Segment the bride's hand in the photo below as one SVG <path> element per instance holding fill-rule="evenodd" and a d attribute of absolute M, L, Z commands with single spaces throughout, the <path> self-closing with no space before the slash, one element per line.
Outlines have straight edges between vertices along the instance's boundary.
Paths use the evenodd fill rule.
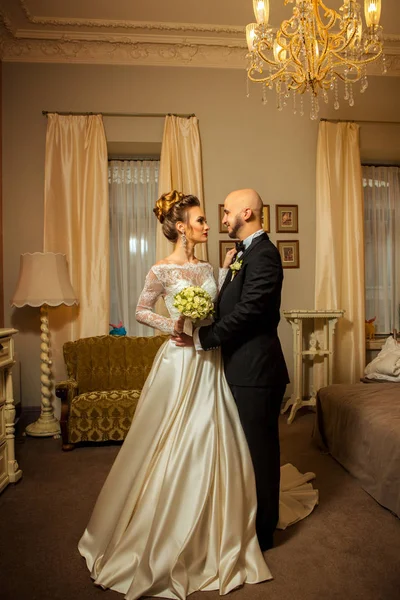
<path fill-rule="evenodd" d="M 225 259 L 223 264 L 223 268 L 229 268 L 229 267 L 233 261 L 234 258 L 237 253 L 236 248 L 234 248 L 226 252 L 226 254 Z"/>
<path fill-rule="evenodd" d="M 179 336 L 183 331 L 185 317 L 184 316 L 180 316 L 176 322 L 175 320 L 174 327 L 174 336 Z"/>

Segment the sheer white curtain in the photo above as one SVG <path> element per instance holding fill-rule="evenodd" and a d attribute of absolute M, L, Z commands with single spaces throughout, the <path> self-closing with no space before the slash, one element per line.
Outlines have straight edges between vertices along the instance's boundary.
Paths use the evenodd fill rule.
<path fill-rule="evenodd" d="M 138 298 L 143 287 L 146 275 L 156 259 L 156 228 L 157 220 L 153 212 L 158 193 L 159 161 L 110 161 L 109 166 L 110 230 L 110 322 L 117 325 L 121 320 L 130 336 L 153 336 L 153 330 L 136 322 L 135 311 Z"/>
<path fill-rule="evenodd" d="M 376 318 L 375 325 L 377 333 L 387 333 L 400 328 L 400 171 L 399 167 L 371 166 L 363 166 L 365 246 L 366 304 L 366 319 Z"/>

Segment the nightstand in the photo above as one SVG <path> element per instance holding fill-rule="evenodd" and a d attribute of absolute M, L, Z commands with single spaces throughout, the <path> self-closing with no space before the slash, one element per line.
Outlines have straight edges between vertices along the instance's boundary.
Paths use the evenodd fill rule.
<path fill-rule="evenodd" d="M 0 329 L 0 492 L 10 483 L 15 483 L 21 478 L 22 473 L 15 458 L 15 449 L 14 445 L 15 439 L 14 433 L 15 409 L 13 396 L 12 375 L 12 368 L 14 364 L 14 341 L 13 337 L 18 331 L 14 329 Z"/>

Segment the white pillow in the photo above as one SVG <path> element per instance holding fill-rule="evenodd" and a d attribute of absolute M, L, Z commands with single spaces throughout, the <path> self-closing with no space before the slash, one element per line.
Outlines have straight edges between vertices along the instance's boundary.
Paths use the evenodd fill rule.
<path fill-rule="evenodd" d="M 391 381 L 400 381 L 400 344 L 396 342 L 392 336 L 389 336 L 376 358 L 371 361 L 366 367 L 364 372 L 367 378 L 372 379 L 383 379 Z"/>

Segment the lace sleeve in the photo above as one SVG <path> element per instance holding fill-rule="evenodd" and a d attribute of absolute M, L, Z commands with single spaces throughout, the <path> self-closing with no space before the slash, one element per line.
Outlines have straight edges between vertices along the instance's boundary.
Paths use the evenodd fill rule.
<path fill-rule="evenodd" d="M 163 296 L 165 292 L 164 287 L 152 270 L 150 270 L 146 278 L 144 287 L 140 295 L 136 311 L 136 320 L 141 323 L 159 330 L 163 333 L 170 334 L 172 335 L 174 330 L 174 322 L 172 319 L 159 315 L 154 312 L 154 307 L 159 297 Z"/>
<path fill-rule="evenodd" d="M 227 275 L 229 271 L 229 268 L 221 268 L 219 269 L 218 286 L 218 291 L 220 291 L 223 285 Z"/>

